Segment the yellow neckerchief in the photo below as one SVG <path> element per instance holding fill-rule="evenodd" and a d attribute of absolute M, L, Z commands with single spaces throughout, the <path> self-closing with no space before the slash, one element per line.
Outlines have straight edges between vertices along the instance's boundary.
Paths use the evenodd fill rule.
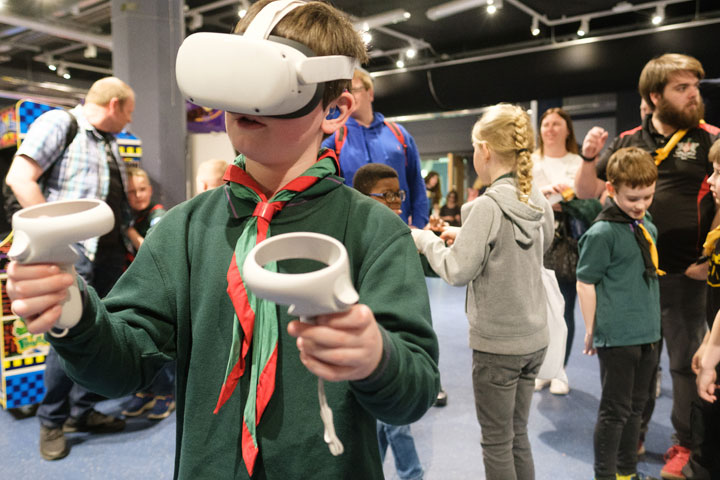
<path fill-rule="evenodd" d="M 703 251 L 704 255 L 709 257 L 714 251 L 717 240 L 720 238 L 720 226 L 719 226 L 709 232 L 703 245 Z"/>
<path fill-rule="evenodd" d="M 659 258 L 656 246 L 652 238 L 647 230 L 643 224 L 637 221 L 636 226 L 639 227 L 644 237 L 648 244 L 653 265 L 654 265 L 657 275 L 662 276 L 666 274 L 666 272 L 658 268 L 659 262 Z"/>
<path fill-rule="evenodd" d="M 664 159 L 666 159 L 669 154 L 686 134 L 689 129 L 682 129 L 675 132 L 665 146 L 656 150 L 654 159 L 656 166 L 660 165 Z M 700 120 L 699 123 L 704 124 L 705 122 L 704 120 Z"/>

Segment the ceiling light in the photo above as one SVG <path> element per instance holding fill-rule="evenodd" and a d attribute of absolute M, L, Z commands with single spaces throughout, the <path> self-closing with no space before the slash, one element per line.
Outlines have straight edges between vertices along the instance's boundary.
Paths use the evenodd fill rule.
<path fill-rule="evenodd" d="M 661 4 L 662 5 L 657 5 L 655 12 L 651 20 L 652 24 L 655 25 L 659 25 L 663 22 L 665 15 L 665 6 Z"/>
<path fill-rule="evenodd" d="M 242 18 L 246 15 L 248 10 L 250 6 L 247 0 L 241 0 L 240 2 L 240 6 L 238 10 L 238 18 Z"/>
<path fill-rule="evenodd" d="M 585 36 L 589 31 L 589 19 L 587 18 L 583 18 L 580 23 L 580 25 L 577 31 L 577 35 L 581 37 Z"/>
<path fill-rule="evenodd" d="M 413 47 L 409 47 L 406 51 L 405 54 L 406 58 L 411 59 L 415 58 L 417 54 L 417 50 Z"/>
<path fill-rule="evenodd" d="M 395 9 L 390 11 L 362 18 L 354 22 L 354 28 L 357 30 L 367 31 L 371 29 L 406 21 L 410 18 L 411 14 L 407 11 L 403 9 Z"/>
<path fill-rule="evenodd" d="M 503 7 L 503 1 L 501 0 L 486 0 L 487 5 L 486 10 L 488 14 L 492 15 L 496 13 L 497 11 Z"/>
<path fill-rule="evenodd" d="M 96 46 L 92 44 L 88 44 L 83 53 L 84 58 L 96 58 L 97 56 L 97 48 Z"/>
<path fill-rule="evenodd" d="M 49 70 L 54 71 L 58 70 L 57 69 L 57 64 L 56 66 L 55 61 L 52 57 L 48 57 L 50 58 L 47 58 L 46 64 Z"/>
<path fill-rule="evenodd" d="M 63 77 L 64 79 L 68 79 L 72 78 L 67 68 L 64 64 L 60 64 L 57 68 L 56 73 L 57 75 Z"/>
<path fill-rule="evenodd" d="M 487 5 L 487 0 L 455 0 L 430 8 L 426 12 L 427 18 L 434 21 L 477 7 Z"/>
<path fill-rule="evenodd" d="M 188 28 L 193 31 L 200 29 L 203 25 L 203 17 L 200 13 L 196 13 L 190 16 L 190 20 L 188 24 Z M 241 15 L 239 10 L 238 16 L 242 18 L 247 12 L 245 8 L 245 13 Z"/>
<path fill-rule="evenodd" d="M 531 33 L 534 37 L 535 36 L 539 35 L 540 31 L 539 26 L 539 18 L 537 17 L 533 17 L 531 27 Z"/>
<path fill-rule="evenodd" d="M 369 45 L 372 40 L 372 35 L 371 33 L 367 31 L 363 31 L 362 33 L 361 31 L 361 37 L 365 45 Z"/>
<path fill-rule="evenodd" d="M 399 58 L 396 62 L 396 66 L 401 69 L 405 67 L 405 64 L 401 57 L 400 60 Z"/>

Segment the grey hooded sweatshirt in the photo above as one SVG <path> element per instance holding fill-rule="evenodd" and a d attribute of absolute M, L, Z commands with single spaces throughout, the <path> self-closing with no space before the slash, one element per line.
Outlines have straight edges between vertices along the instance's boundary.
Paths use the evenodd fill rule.
<path fill-rule="evenodd" d="M 546 315 L 546 296 L 541 277 L 544 251 L 548 249 L 553 237 L 553 213 L 549 203 L 538 189 L 533 187 L 528 204 L 518 199 L 515 178 L 503 177 L 494 182 L 483 195 L 463 206 L 461 212 L 462 224 L 452 245 L 448 248 L 441 239 L 428 230 L 412 230 L 417 249 L 426 256 L 430 265 L 439 276 L 452 285 L 467 285 L 466 310 L 470 328 L 469 343 L 472 349 L 488 353 L 521 355 L 535 352 L 548 346 L 548 333 Z"/>

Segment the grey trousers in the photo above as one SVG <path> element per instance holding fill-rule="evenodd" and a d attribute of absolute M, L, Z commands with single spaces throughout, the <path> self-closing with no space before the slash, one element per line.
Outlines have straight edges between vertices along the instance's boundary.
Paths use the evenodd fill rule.
<path fill-rule="evenodd" d="M 706 316 L 706 286 L 704 282 L 693 280 L 682 274 L 669 274 L 659 278 L 662 326 L 663 337 L 668 353 L 673 395 L 671 419 L 677 441 L 682 447 L 691 448 L 691 414 L 693 401 L 697 399 L 695 376 L 691 369 L 692 357 L 701 343 L 707 329 Z"/>
<path fill-rule="evenodd" d="M 483 458 L 487 480 L 533 480 L 535 476 L 533 459 L 527 431 L 527 426 L 532 397 L 534 390 L 534 382 L 546 352 L 544 348 L 536 352 L 524 355 L 502 355 L 473 351 L 473 359 L 472 374 L 477 418 L 481 427 Z"/>

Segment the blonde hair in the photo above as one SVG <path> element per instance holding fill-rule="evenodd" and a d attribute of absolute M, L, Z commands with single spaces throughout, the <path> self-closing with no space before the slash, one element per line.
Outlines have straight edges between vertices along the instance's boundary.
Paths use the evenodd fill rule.
<path fill-rule="evenodd" d="M 127 176 L 128 178 L 133 177 L 139 177 L 144 178 L 149 182 L 151 181 L 150 180 L 149 176 L 146 171 L 138 167 L 128 167 L 127 170 Z"/>
<path fill-rule="evenodd" d="M 363 85 L 366 90 L 373 90 L 374 86 L 373 80 L 370 74 L 366 70 L 362 69 L 356 69 L 354 73 L 353 79 L 357 79 L 361 81 Z"/>
<path fill-rule="evenodd" d="M 325 3 L 317 1 L 311 1 L 304 5 L 296 8 L 283 17 L 273 29 L 271 34 L 301 43 L 312 50 L 314 54 L 319 56 L 334 55 L 342 55 L 356 58 L 360 64 L 368 62 L 366 47 L 359 34 L 353 27 L 346 14 Z M 323 98 L 323 108 L 351 87 L 351 80 L 333 80 L 325 83 Z M 260 0 L 252 5 L 245 16 L 238 22 L 233 33 L 243 33 L 261 9 L 274 0 Z"/>
<path fill-rule="evenodd" d="M 642 71 L 639 80 L 638 89 L 641 96 L 651 108 L 655 109 L 655 104 L 651 101 L 650 94 L 653 93 L 662 94 L 666 85 L 670 81 L 670 76 L 678 72 L 685 71 L 694 74 L 698 79 L 702 79 L 705 73 L 701 63 L 693 57 L 681 54 L 669 53 L 650 60 L 645 66 Z"/>
<path fill-rule="evenodd" d="M 135 97 L 134 92 L 131 87 L 121 80 L 116 77 L 105 77 L 94 82 L 88 91 L 85 98 L 85 102 L 103 106 L 107 106 L 113 98 L 118 98 L 121 107 L 127 99 Z"/>
<path fill-rule="evenodd" d="M 495 153 L 502 164 L 511 167 L 516 177 L 518 188 L 518 197 L 522 202 L 527 202 L 532 188 L 532 165 L 531 154 L 535 147 L 534 134 L 530 118 L 523 108 L 514 105 L 506 104 L 499 104 L 489 108 L 475 124 L 472 130 L 472 140 L 474 144 L 482 142 L 486 142 L 491 150 Z"/>
<path fill-rule="evenodd" d="M 712 163 L 720 163 L 720 139 L 719 139 L 714 142 L 709 151 L 708 156 L 708 160 Z"/>

